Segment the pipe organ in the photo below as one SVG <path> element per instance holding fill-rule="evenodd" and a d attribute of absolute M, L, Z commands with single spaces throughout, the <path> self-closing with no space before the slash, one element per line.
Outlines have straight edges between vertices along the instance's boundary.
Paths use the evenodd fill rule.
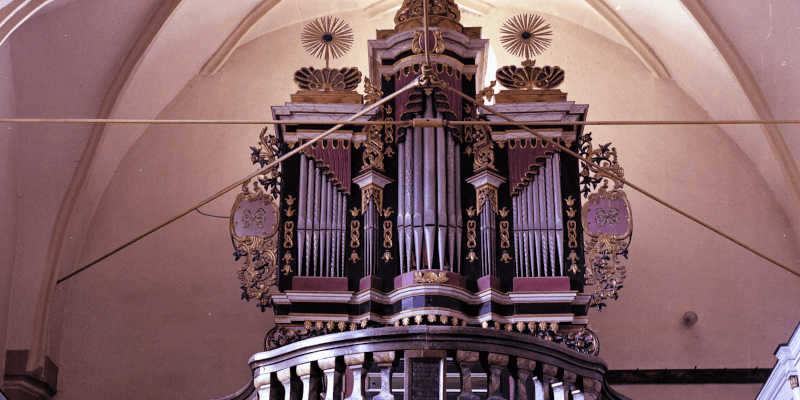
<path fill-rule="evenodd" d="M 458 6 L 451 0 L 405 0 L 396 15 L 394 29 L 380 30 L 369 43 L 370 65 L 362 95 L 356 91 L 363 77 L 356 68 L 301 68 L 294 76 L 299 89 L 285 105 L 272 107 L 273 118 L 281 123 L 261 133 L 259 147 L 253 147 L 252 161 L 263 166 L 284 155 L 280 164 L 244 185 L 231 213 L 231 232 L 237 259 L 245 258 L 239 276 L 244 298 L 273 309 L 277 326 L 265 337 L 266 350 L 322 335 L 351 341 L 352 331 L 375 327 L 373 333 L 415 342 L 414 332 L 444 334 L 448 325 L 466 340 L 491 341 L 514 332 L 535 347 L 547 342 L 565 346 L 560 351 L 598 355 L 597 336 L 587 328 L 589 306 L 603 307 L 607 299 L 616 299 L 626 272 L 621 260 L 626 257 L 632 231 L 630 207 L 619 179 L 624 173 L 610 144 L 595 146 L 580 121 L 585 121 L 589 105 L 577 104 L 558 88 L 565 76 L 560 67 L 537 67 L 526 47 L 547 29 L 540 17 L 520 16 L 506 29 L 509 51 L 527 57 L 521 67 L 505 66 L 496 71 L 486 71 L 489 43 L 478 28 L 461 26 Z M 411 371 L 417 367 L 436 372 L 452 359 L 466 366 L 488 356 L 486 375 L 493 391 L 510 355 L 453 347 L 425 357 L 410 344 L 396 345 L 405 362 L 406 394 L 434 386 L 412 383 Z M 349 27 L 326 16 L 302 37 L 320 55 L 329 44 L 340 54 Z M 269 392 L 271 386 L 289 395 L 301 387 L 315 399 L 321 386 L 292 384 L 301 366 L 269 372 L 253 384 Z M 345 357 L 342 361 L 331 358 L 302 366 L 304 376 L 320 368 L 335 386 L 340 362 L 364 362 Z M 385 389 L 395 357 L 376 345 L 373 356 Z M 544 368 L 538 391 L 563 392 L 565 386 L 555 385 L 556 373 Z M 602 374 L 593 373 L 585 393 L 598 393 Z M 385 391 L 351 398 L 392 399 Z M 425 32 L 423 1 L 428 1 L 429 30 Z M 329 385 L 328 399 L 342 398 L 340 390 Z M 342 127 L 328 134 L 325 122 L 338 122 Z M 565 380 L 571 366 L 562 365 Z M 367 366 L 352 373 L 364 376 Z M 495 93 L 496 81 L 506 88 Z M 576 153 L 592 162 L 578 162 Z M 481 106 L 493 100 L 492 110 Z M 487 74 L 495 75 L 485 87 Z"/>

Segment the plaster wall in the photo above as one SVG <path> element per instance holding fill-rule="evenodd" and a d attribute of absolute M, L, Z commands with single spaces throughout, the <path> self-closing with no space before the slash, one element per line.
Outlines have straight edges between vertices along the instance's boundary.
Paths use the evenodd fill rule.
<path fill-rule="evenodd" d="M 113 75 L 150 11 L 148 7 L 129 7 L 126 14 L 118 12 L 113 3 L 96 0 L 87 0 L 73 3 L 31 19 L 14 32 L 8 41 L 15 67 L 14 80 L 18 117 L 39 118 L 94 118 Z M 53 234 L 54 223 L 76 166 L 82 155 L 92 125 L 87 124 L 20 124 L 15 126 L 17 141 L 19 208 L 18 250 L 11 301 L 9 349 L 28 349 L 31 344 L 31 337 L 49 244 Z"/>
<path fill-rule="evenodd" d="M 255 305 L 241 301 L 226 221 L 193 213 L 59 286 L 50 340 L 58 366 L 60 399 L 100 398 L 130 392 L 142 398 L 203 398 L 233 393 L 250 375 L 245 361 L 262 347 L 263 336 L 272 325 L 271 313 L 261 314 Z M 785 318 L 800 297 L 796 278 L 627 189 L 634 210 L 635 230 L 627 281 L 619 299 L 591 321 L 601 340 L 601 355 L 612 368 L 746 368 L 771 366 L 773 346 L 791 333 L 797 318 Z M 630 180 L 782 261 L 796 264 L 799 252 L 789 222 L 753 163 L 719 127 L 592 127 L 596 144 L 614 141 Z M 249 146 L 255 145 L 261 126 L 149 126 L 121 160 L 99 204 L 81 248 L 81 265 L 193 205 L 250 172 Z M 591 119 L 709 119 L 708 114 L 674 82 L 657 80 L 626 47 L 579 26 L 552 16 L 545 16 L 561 37 L 539 62 L 564 67 L 568 77 L 562 88 L 577 103 L 589 103 Z M 296 89 L 290 78 L 299 66 L 322 65 L 299 51 L 300 23 L 258 37 L 238 49 L 218 74 L 194 77 L 158 116 L 167 119 L 262 119 L 271 117 L 270 106 L 283 104 Z M 360 24 L 355 25 L 356 46 L 363 46 L 376 29 L 391 26 L 357 11 L 334 15 Z M 204 212 L 227 217 L 236 191 L 202 208 Z M 661 392 L 634 398 L 680 398 L 691 389 L 665 385 Z M 468 25 L 489 26 L 514 14 L 510 12 L 464 21 Z M 366 61 L 353 52 L 331 66 L 356 66 L 366 72 Z M 697 312 L 701 321 L 691 329 L 679 324 L 682 313 L 689 310 Z M 725 393 L 705 393 L 702 399 L 731 398 Z M 498 53 L 498 65 L 517 62 Z M 730 344 L 742 344 L 733 352 Z"/>
<path fill-rule="evenodd" d="M 4 373 L 7 337 L 9 329 L 8 321 L 9 305 L 16 249 L 17 221 L 17 188 L 16 151 L 15 125 L 0 123 L 0 378 Z M 0 117 L 7 118 L 13 118 L 16 113 L 15 106 L 13 77 L 9 43 L 0 47 Z"/>

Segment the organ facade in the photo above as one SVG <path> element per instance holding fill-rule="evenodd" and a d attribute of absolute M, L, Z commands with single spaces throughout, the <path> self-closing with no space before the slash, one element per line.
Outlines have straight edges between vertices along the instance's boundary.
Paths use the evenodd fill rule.
<path fill-rule="evenodd" d="M 549 27 L 540 17 L 523 15 L 508 21 L 503 32 L 506 49 L 525 58 L 521 65 L 486 71 L 489 41 L 481 38 L 481 29 L 461 26 L 458 6 L 451 0 L 405 0 L 394 18 L 395 28 L 381 31 L 368 44 L 370 57 L 363 95 L 356 92 L 363 74 L 355 68 L 329 68 L 329 57 L 347 50 L 349 31 L 342 21 L 328 18 L 316 22 L 304 37 L 305 46 L 326 59 L 326 68 L 302 67 L 293 77 L 299 88 L 289 103 L 272 108 L 273 117 L 281 123 L 263 131 L 251 159 L 263 167 L 281 161 L 241 189 L 231 213 L 231 230 L 244 298 L 274 311 L 276 327 L 265 336 L 265 351 L 250 359 L 255 378 L 237 398 L 312 398 L 321 394 L 326 399 L 415 399 L 586 398 L 622 398 L 605 385 L 597 335 L 587 328 L 589 307 L 604 307 L 607 299 L 616 298 L 625 276 L 624 260 L 632 231 L 631 210 L 622 188 L 616 149 L 607 144 L 596 146 L 583 126 L 589 107 L 569 100 L 559 88 L 566 75 L 559 67 L 539 66 L 531 58 L 549 46 Z M 495 77 L 490 86 L 482 87 L 487 74 Z M 332 123 L 341 125 L 329 133 Z"/>

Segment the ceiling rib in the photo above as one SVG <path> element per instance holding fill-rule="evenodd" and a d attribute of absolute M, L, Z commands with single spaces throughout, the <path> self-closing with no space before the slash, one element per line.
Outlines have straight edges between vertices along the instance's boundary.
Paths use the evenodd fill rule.
<path fill-rule="evenodd" d="M 234 51 L 239 45 L 244 37 L 256 23 L 282 0 L 264 0 L 251 10 L 248 14 L 237 26 L 209 59 L 201 69 L 200 75 L 211 75 L 218 72 Z"/>
<path fill-rule="evenodd" d="M 745 93 L 752 108 L 758 119 L 765 120 L 773 120 L 774 118 L 763 93 L 758 85 L 752 72 L 739 53 L 703 4 L 698 0 L 681 0 L 681 1 L 708 36 L 723 57 Z M 794 199 L 794 204 L 800 204 L 800 173 L 779 127 L 771 125 L 762 125 L 761 128 L 767 142 L 783 174 L 789 189 Z"/>
<path fill-rule="evenodd" d="M 611 27 L 617 31 L 624 40 L 628 43 L 632 50 L 650 71 L 655 76 L 661 79 L 671 79 L 671 75 L 661 60 L 649 45 L 603 0 L 585 0 L 587 4 L 595 10 Z"/>
<path fill-rule="evenodd" d="M 18 27 L 39 10 L 54 0 L 34 0 L 27 2 L 19 0 L 9 4 L 0 11 L 0 47 L 7 39 Z"/>

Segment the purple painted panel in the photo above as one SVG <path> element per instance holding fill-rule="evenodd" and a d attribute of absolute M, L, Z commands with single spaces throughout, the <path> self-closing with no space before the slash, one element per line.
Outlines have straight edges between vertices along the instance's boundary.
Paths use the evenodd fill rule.
<path fill-rule="evenodd" d="M 292 291 L 319 292 L 346 292 L 348 288 L 348 278 L 332 277 L 300 277 L 296 276 L 292 278 Z"/>
<path fill-rule="evenodd" d="M 627 203 L 624 199 L 613 199 L 604 198 L 598 200 L 597 203 L 592 202 L 587 206 L 586 221 L 586 227 L 589 232 L 594 235 L 601 234 L 614 234 L 621 237 L 627 235 L 630 229 L 629 209 Z"/>
<path fill-rule="evenodd" d="M 570 279 L 567 277 L 553 277 L 543 278 L 539 278 L 514 278 L 513 283 L 513 288 L 514 292 L 530 292 L 553 291 L 570 291 Z"/>
<path fill-rule="evenodd" d="M 264 234 L 269 237 L 275 234 L 278 228 L 278 210 L 274 205 L 263 200 L 250 203 L 247 199 L 242 199 L 237 206 L 236 212 L 234 213 L 235 231 L 236 236 L 242 238 L 246 236 L 260 236 Z"/>

